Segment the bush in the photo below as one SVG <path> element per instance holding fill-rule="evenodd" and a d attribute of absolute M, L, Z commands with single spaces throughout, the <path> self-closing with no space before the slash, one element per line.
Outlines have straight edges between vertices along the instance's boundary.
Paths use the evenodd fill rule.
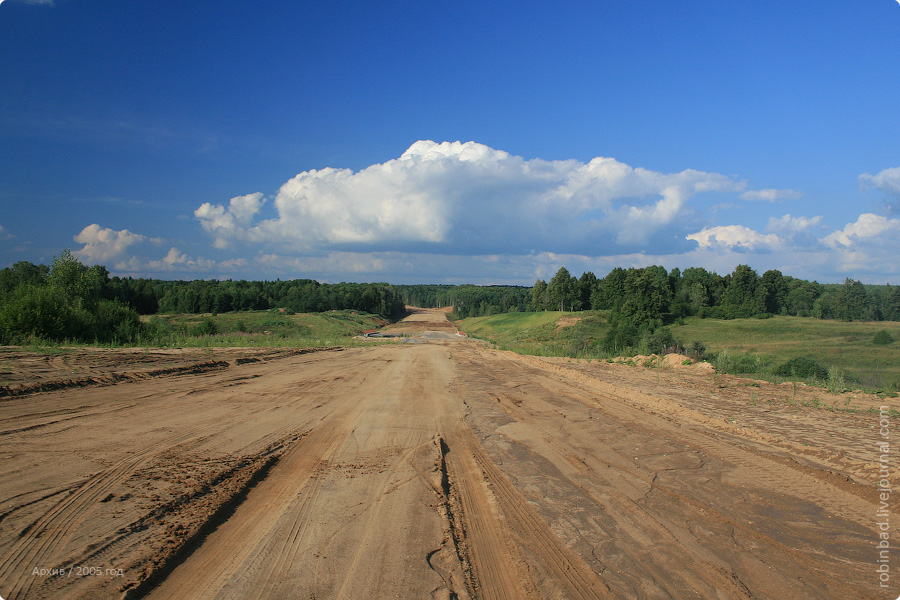
<path fill-rule="evenodd" d="M 888 345 L 894 342 L 895 340 L 887 330 L 882 329 L 876 333 L 873 339 L 873 344 L 878 345 Z"/>
<path fill-rule="evenodd" d="M 218 332 L 218 327 L 215 322 L 212 318 L 205 318 L 194 330 L 193 334 L 199 336 L 212 335 L 216 335 Z"/>
<path fill-rule="evenodd" d="M 754 353 L 749 353 L 734 358 L 733 373 L 754 374 L 765 374 L 769 368 L 772 360 Z"/>
<path fill-rule="evenodd" d="M 828 376 L 828 370 L 813 359 L 806 357 L 798 357 L 789 360 L 776 370 L 776 375 L 792 378 L 807 379 L 813 378 L 825 380 Z"/>
<path fill-rule="evenodd" d="M 650 353 L 664 354 L 674 347 L 678 345 L 670 329 L 664 327 L 660 327 L 645 337 L 647 348 Z"/>
<path fill-rule="evenodd" d="M 7 343 L 34 338 L 57 341 L 72 340 L 84 338 L 91 330 L 91 315 L 84 310 L 72 304 L 66 294 L 61 290 L 47 286 L 29 286 L 18 287 L 10 296 L 0 310 L 0 336 Z"/>
<path fill-rule="evenodd" d="M 689 355 L 693 357 L 698 360 L 702 360 L 706 352 L 706 348 L 705 344 L 701 341 L 697 340 L 693 340 L 689 347 Z"/>
<path fill-rule="evenodd" d="M 94 336 L 97 341 L 104 342 L 127 343 L 133 342 L 139 337 L 142 328 L 139 317 L 136 311 L 118 301 L 100 300 L 94 320 Z"/>

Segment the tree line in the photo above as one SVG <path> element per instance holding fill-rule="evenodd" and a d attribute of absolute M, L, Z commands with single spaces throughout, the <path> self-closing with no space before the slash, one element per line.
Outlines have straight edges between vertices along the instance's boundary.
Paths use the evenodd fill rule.
<path fill-rule="evenodd" d="M 849 278 L 842 284 L 821 284 L 784 275 L 779 270 L 769 270 L 760 275 L 748 265 L 738 265 L 732 273 L 724 276 L 696 267 L 682 271 L 677 268 L 668 271 L 662 266 L 623 269 L 615 268 L 601 280 L 589 271 L 576 278 L 563 266 L 548 283 L 538 278 L 532 289 L 531 310 L 610 310 L 640 322 L 655 319 L 695 316 L 727 319 L 784 315 L 855 321 L 900 320 L 900 286 L 867 286 Z"/>
<path fill-rule="evenodd" d="M 48 266 L 22 261 L 0 271 L 0 344 L 20 343 L 32 340 L 114 343 L 128 344 L 138 340 L 144 328 L 139 316 L 161 313 L 212 313 L 280 308 L 290 312 L 322 312 L 330 310 L 356 310 L 394 319 L 404 315 L 404 303 L 398 290 L 386 283 L 353 283 L 323 284 L 309 279 L 266 281 L 220 281 L 212 280 L 172 281 L 111 277 L 105 266 L 84 266 L 70 251 L 65 250 Z"/>
<path fill-rule="evenodd" d="M 730 274 L 722 276 L 698 267 L 668 271 L 662 266 L 623 269 L 617 267 L 601 279 L 587 271 L 577 278 L 562 266 L 548 283 L 538 278 L 532 289 L 531 310 L 609 310 L 608 320 L 611 327 L 603 344 L 607 351 L 621 351 L 627 348 L 646 347 L 655 352 L 679 349 L 670 331 L 664 325 L 691 316 L 727 319 L 785 315 L 854 321 L 900 320 L 900 286 L 867 286 L 849 278 L 842 284 L 825 285 L 784 275 L 779 270 L 769 270 L 760 275 L 748 265 L 740 265 Z"/>

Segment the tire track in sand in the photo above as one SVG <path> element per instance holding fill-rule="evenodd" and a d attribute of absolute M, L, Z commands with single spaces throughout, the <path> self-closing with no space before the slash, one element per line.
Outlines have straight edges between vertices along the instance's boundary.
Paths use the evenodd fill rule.
<path fill-rule="evenodd" d="M 303 494 L 302 504 L 311 503 L 319 482 L 313 477 L 320 464 L 330 456 L 349 433 L 353 410 L 346 406 L 329 415 L 299 443 L 289 449 L 264 480 L 255 487 L 232 517 L 209 536 L 202 545 L 145 597 L 150 598 L 218 598 L 233 575 L 239 573 L 239 579 L 269 579 L 274 565 L 265 561 L 256 561 L 265 547 L 264 542 L 284 513 L 291 509 L 298 495 Z M 290 547 L 302 533 L 305 521 L 299 518 L 288 539 L 288 546 L 280 551 L 290 554 Z M 261 564 L 265 572 L 244 571 L 241 566 L 253 563 Z"/>
<path fill-rule="evenodd" d="M 32 574 L 33 568 L 61 568 L 73 566 L 63 562 L 69 557 L 59 555 L 58 549 L 64 547 L 64 543 L 78 524 L 88 517 L 92 509 L 117 486 L 127 479 L 132 473 L 146 464 L 161 452 L 200 436 L 201 434 L 189 433 L 168 438 L 151 445 L 92 476 L 70 495 L 63 499 L 23 532 L 9 551 L 0 560 L 0 580 L 11 586 L 7 599 L 26 598 L 37 580 Z"/>

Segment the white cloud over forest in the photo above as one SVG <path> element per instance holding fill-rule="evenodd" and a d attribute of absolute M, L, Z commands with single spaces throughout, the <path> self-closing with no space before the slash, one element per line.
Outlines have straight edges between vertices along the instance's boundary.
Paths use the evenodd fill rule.
<path fill-rule="evenodd" d="M 668 174 L 630 166 L 612 158 L 595 158 L 588 162 L 527 159 L 477 143 L 418 141 L 397 158 L 356 171 L 330 168 L 304 171 L 282 185 L 273 202 L 275 216 L 250 223 L 263 204 L 261 193 L 235 198 L 226 205 L 203 204 L 194 212 L 204 229 L 213 235 L 216 248 L 240 241 L 264 245 L 279 244 L 294 251 L 390 251 L 445 252 L 465 254 L 554 250 L 597 254 L 650 244 L 673 243 L 675 236 L 654 237 L 687 217 L 687 202 L 699 193 L 742 191 L 744 184 L 724 175 L 691 170 Z M 235 206 L 252 197 L 240 218 Z"/>
<path fill-rule="evenodd" d="M 804 194 L 788 189 L 747 190 L 747 184 L 730 176 L 690 169 L 668 174 L 630 165 L 604 156 L 589 161 L 528 159 L 476 143 L 418 141 L 397 158 L 356 171 L 332 168 L 304 171 L 284 183 L 273 197 L 259 192 L 236 196 L 222 204 L 203 202 L 192 214 L 212 242 L 214 258 L 203 257 L 202 243 L 186 238 L 171 241 L 165 254 L 159 247 L 163 242 L 125 229 L 115 230 L 91 223 L 74 238 L 83 247 L 75 252 L 85 262 L 107 264 L 119 273 L 184 277 L 309 277 L 325 281 L 353 280 L 411 282 L 532 283 L 536 278 L 550 278 L 561 265 L 576 273 L 591 269 L 601 276 L 616 266 L 700 266 L 726 273 L 742 262 L 761 270 L 776 268 L 794 276 L 839 282 L 845 275 L 871 282 L 900 277 L 900 265 L 892 258 L 900 254 L 900 220 L 866 212 L 837 230 L 820 215 L 767 216 L 759 203 L 791 202 Z M 860 177 L 860 181 L 889 193 L 900 188 L 900 168 Z M 742 211 L 754 222 L 721 222 L 728 214 Z M 137 254 L 137 245 L 150 242 L 157 249 Z"/>
<path fill-rule="evenodd" d="M 74 252 L 77 257 L 84 261 L 94 264 L 113 260 L 120 257 L 130 246 L 149 240 L 145 236 L 133 233 L 126 229 L 118 231 L 95 224 L 90 224 L 74 237 L 75 241 L 84 245 L 81 249 Z"/>
<path fill-rule="evenodd" d="M 699 232 L 688 235 L 687 239 L 696 241 L 701 249 L 709 249 L 724 248 L 731 249 L 740 248 L 748 250 L 762 250 L 778 248 L 781 244 L 781 239 L 775 234 L 763 234 L 741 225 L 725 225 L 705 228 Z"/>

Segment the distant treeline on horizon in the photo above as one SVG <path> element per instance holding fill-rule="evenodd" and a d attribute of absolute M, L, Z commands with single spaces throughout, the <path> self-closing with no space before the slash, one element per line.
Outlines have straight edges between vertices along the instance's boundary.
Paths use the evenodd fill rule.
<path fill-rule="evenodd" d="M 657 319 L 673 320 L 690 316 L 726 319 L 783 315 L 854 321 L 900 321 L 900 286 L 872 286 L 847 278 L 843 284 L 821 284 L 784 275 L 779 270 L 770 270 L 760 275 L 748 265 L 740 265 L 730 274 L 723 276 L 699 267 L 667 270 L 660 266 L 637 268 L 616 268 L 601 279 L 589 271 L 576 278 L 563 266 L 549 282 L 538 279 L 532 287 L 456 285 L 396 285 L 407 304 L 424 307 L 454 307 L 454 314 L 461 318 L 519 311 L 559 310 L 564 311 L 607 310 L 641 323 Z"/>
<path fill-rule="evenodd" d="M 563 266 L 548 283 L 538 278 L 534 286 L 420 285 L 393 285 L 386 283 L 351 283 L 323 284 L 311 279 L 263 281 L 229 280 L 164 280 L 110 276 L 105 266 L 85 267 L 67 250 L 48 266 L 22 261 L 0 271 L 0 343 L 10 343 L 27 338 L 128 342 L 140 327 L 138 316 L 165 313 L 216 313 L 236 311 L 282 309 L 295 312 L 320 312 L 332 310 L 357 310 L 393 319 L 402 316 L 405 304 L 424 307 L 452 307 L 455 319 L 511 312 L 554 310 L 574 311 L 591 310 L 611 311 L 611 319 L 626 319 L 636 326 L 647 323 L 657 325 L 690 316 L 726 319 L 786 315 L 853 321 L 900 321 L 900 286 L 867 286 L 849 278 L 842 284 L 821 284 L 784 275 L 775 269 L 761 274 L 743 264 L 724 277 L 700 267 L 667 271 L 664 267 L 616 268 L 601 279 L 589 271 L 576 278 Z"/>

